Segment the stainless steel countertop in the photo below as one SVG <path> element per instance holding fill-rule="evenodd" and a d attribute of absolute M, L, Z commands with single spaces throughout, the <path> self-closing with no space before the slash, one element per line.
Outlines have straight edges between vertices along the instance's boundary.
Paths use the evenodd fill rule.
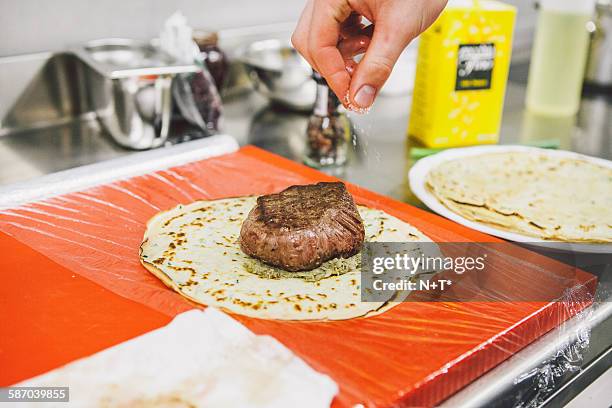
<path fill-rule="evenodd" d="M 580 375 L 571 374 L 557 379 L 550 392 L 537 398 L 552 398 L 549 406 L 555 406 L 573 396 L 611 364 L 612 323 L 610 302 L 612 266 L 600 258 L 587 257 L 580 260 L 580 265 L 597 274 L 603 282 L 599 286 L 598 298 L 602 305 L 592 309 L 586 319 L 584 315 L 553 331 L 455 395 L 447 402 L 447 406 L 511 406 L 516 394 L 526 395 L 538 379 L 537 375 L 526 381 L 517 381 L 516 376 L 530 370 L 537 370 L 562 346 L 576 341 L 576 335 L 586 330 L 591 334 L 589 347 L 583 354 Z M 355 127 L 355 145 L 347 166 L 330 172 L 350 182 L 414 205 L 423 206 L 412 194 L 408 186 L 407 173 L 413 162 L 409 152 L 414 143 L 405 137 L 411 96 L 388 97 L 382 95 L 368 115 L 350 115 Z M 132 153 L 113 144 L 111 140 L 101 133 L 96 121 L 86 115 L 51 127 L 0 135 L 0 184 L 37 177 L 43 174 L 126 155 Z M 603 97 L 584 97 L 579 115 L 574 119 L 550 119 L 534 117 L 523 111 L 525 90 L 526 65 L 512 66 L 506 97 L 501 133 L 501 143 L 527 143 L 537 140 L 557 139 L 561 148 L 610 159 L 612 155 L 612 104 Z M 240 144 L 253 144 L 294 160 L 300 161 L 308 116 L 269 106 L 266 99 L 254 92 L 226 100 L 224 132 L 237 138 Z"/>
<path fill-rule="evenodd" d="M 612 261 L 610 257 L 579 256 L 577 262 L 582 268 L 598 275 L 600 282 L 596 296 L 597 304 L 586 313 L 569 321 L 532 344 L 446 401 L 443 406 L 494 407 L 516 406 L 520 401 L 534 403 L 526 406 L 560 406 L 569 401 L 612 365 Z M 420 207 L 426 208 L 410 191 L 407 175 L 414 160 L 410 158 L 410 149 L 417 144 L 406 137 L 411 95 L 394 97 L 380 96 L 368 115 L 349 114 L 355 129 L 356 143 L 348 164 L 343 168 L 324 170 L 331 174 L 374 191 Z M 500 140 L 501 144 L 527 144 L 539 141 L 556 141 L 560 149 L 570 150 L 593 156 L 612 159 L 612 101 L 601 96 L 584 96 L 578 116 L 569 118 L 553 118 L 539 117 L 524 111 L 527 64 L 512 66 L 506 94 Z M 268 105 L 267 99 L 252 93 L 229 101 L 225 106 L 225 131 L 237 138 L 241 145 L 252 144 L 300 162 L 308 116 Z M 580 351 L 582 358 L 574 362 L 575 372 L 551 375 L 551 370 L 560 370 L 558 356 L 576 351 Z M 549 256 L 564 260 L 563 254 L 544 253 Z M 583 333 L 590 333 L 588 345 L 584 345 Z"/>
<path fill-rule="evenodd" d="M 410 148 L 417 143 L 407 139 L 405 134 L 410 111 L 411 95 L 394 97 L 380 96 L 368 115 L 349 114 L 354 125 L 357 145 L 347 166 L 328 171 L 348 181 L 369 189 L 418 206 L 423 206 L 411 193 L 408 186 L 407 173 L 414 161 L 410 159 Z M 557 138 L 560 148 L 608 159 L 612 158 L 612 103 L 603 97 L 589 97 L 583 99 L 580 113 L 575 118 L 555 118 L 537 117 L 524 111 L 526 65 L 512 66 L 506 95 L 500 140 L 501 144 L 518 144 Z M 225 106 L 225 132 L 237 138 L 240 144 L 253 144 L 296 161 L 301 161 L 304 137 L 308 116 L 269 106 L 266 99 L 253 93 L 228 101 Z"/>

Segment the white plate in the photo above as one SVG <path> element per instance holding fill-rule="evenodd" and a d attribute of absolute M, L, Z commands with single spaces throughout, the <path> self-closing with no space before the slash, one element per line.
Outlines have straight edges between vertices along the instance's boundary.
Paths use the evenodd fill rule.
<path fill-rule="evenodd" d="M 419 160 L 411 169 L 409 173 L 409 181 L 412 192 L 433 211 L 447 218 L 481 232 L 499 237 L 507 240 L 524 243 L 532 246 L 555 250 L 585 253 L 600 253 L 607 254 L 612 253 L 612 244 L 569 243 L 565 242 L 544 240 L 521 234 L 503 230 L 484 224 L 469 220 L 450 210 L 439 201 L 426 187 L 426 176 L 432 169 L 442 163 L 450 160 L 488 153 L 523 152 L 535 152 L 558 157 L 580 159 L 610 168 L 612 168 L 612 161 L 587 156 L 572 152 L 557 150 L 552 150 L 523 146 L 507 146 L 497 145 L 495 146 L 484 146 L 450 149 Z"/>

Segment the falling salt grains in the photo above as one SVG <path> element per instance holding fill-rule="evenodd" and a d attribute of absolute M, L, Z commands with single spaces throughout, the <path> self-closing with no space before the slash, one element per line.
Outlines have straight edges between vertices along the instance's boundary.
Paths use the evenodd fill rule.
<path fill-rule="evenodd" d="M 353 145 L 357 148 L 357 143 L 359 143 L 359 148 L 362 152 L 364 157 L 374 161 L 380 164 L 382 161 L 382 155 L 380 151 L 374 146 L 370 149 L 368 138 L 362 136 L 371 134 L 372 130 L 371 123 L 366 122 L 366 127 L 362 126 L 353 122 L 353 128 L 354 130 L 352 138 Z M 359 137 L 359 140 L 356 139 Z"/>
<path fill-rule="evenodd" d="M 349 92 L 348 89 L 343 99 L 344 105 L 348 110 L 356 113 L 360 115 L 364 115 L 369 113 L 371 109 L 371 106 L 367 108 L 363 108 L 353 104 L 350 99 Z M 353 122 L 352 145 L 356 148 L 358 143 L 357 136 L 358 133 L 368 133 L 372 129 L 367 130 L 357 124 Z M 369 144 L 367 138 L 361 138 L 360 143 L 359 143 L 363 153 L 366 157 L 370 156 L 368 147 Z M 382 156 L 380 152 L 376 149 L 374 149 L 374 160 L 378 163 L 382 163 Z M 367 127 L 371 127 L 371 125 Z"/>
<path fill-rule="evenodd" d="M 353 145 L 354 145 L 356 149 L 360 149 L 362 152 L 364 156 L 368 156 L 368 146 L 369 144 L 367 139 L 362 137 L 361 136 L 358 142 L 358 133 L 359 134 L 363 135 L 364 131 L 362 127 L 359 125 L 353 122 Z M 359 147 L 356 146 L 359 142 Z"/>

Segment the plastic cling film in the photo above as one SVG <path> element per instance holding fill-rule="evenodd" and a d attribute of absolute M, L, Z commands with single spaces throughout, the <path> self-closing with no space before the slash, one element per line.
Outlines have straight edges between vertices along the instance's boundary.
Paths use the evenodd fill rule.
<path fill-rule="evenodd" d="M 580 335 L 575 342 L 566 344 L 562 348 L 557 351 L 553 357 L 545 361 L 539 366 L 522 375 L 516 379 L 515 384 L 520 384 L 525 383 L 527 390 L 520 394 L 515 396 L 512 407 L 537 407 L 542 405 L 549 396 L 552 391 L 555 390 L 563 378 L 580 370 L 580 366 L 583 359 L 583 354 L 589 347 L 589 338 L 590 332 L 586 330 L 578 334 Z M 578 315 L 577 319 L 582 319 Z"/>
<path fill-rule="evenodd" d="M 594 298 L 578 291 L 568 293 L 568 299 L 573 300 L 566 302 L 567 313 L 574 315 L 571 321 L 565 322 L 555 332 L 546 335 L 540 341 L 548 344 L 551 351 L 545 360 L 540 362 L 534 361 L 536 365 L 515 378 L 514 384 L 518 386 L 521 392 L 506 399 L 507 404 L 515 407 L 528 408 L 542 406 L 552 393 L 559 389 L 563 382 L 582 370 L 583 363 L 591 345 L 591 329 L 596 323 L 595 309 L 602 307 L 610 308 L 610 298 L 611 294 L 604 291 L 597 293 Z M 595 302 L 596 304 L 589 308 L 575 307 L 586 302 Z"/>
<path fill-rule="evenodd" d="M 595 357 L 599 352 L 598 347 L 605 347 L 605 343 L 600 346 L 596 344 L 594 348 L 591 344 L 591 336 L 607 338 L 600 325 L 612 315 L 612 294 L 605 284 L 600 284 L 594 297 L 592 290 L 579 285 L 567 291 L 563 297 L 563 306 L 551 312 L 556 319 L 563 322 L 569 315 L 574 317 L 561 324 L 553 331 L 544 335 L 526 347 L 519 353 L 493 369 L 484 377 L 476 380 L 460 392 L 442 403 L 440 407 L 473 406 L 488 406 L 533 408 L 552 403 L 550 399 L 563 389 L 572 378 L 578 375 L 583 368 L 589 366 L 602 357 Z"/>
<path fill-rule="evenodd" d="M 27 295 L 29 304 L 10 303 L 15 316 L 33 308 L 38 312 L 29 315 L 26 323 L 42 332 L 41 337 L 63 348 L 75 348 L 72 359 L 87 355 L 88 351 L 72 340 L 76 333 L 60 329 L 57 324 L 43 324 L 38 320 L 57 308 L 69 321 L 71 312 L 87 317 L 87 323 L 79 330 L 96 332 L 95 342 L 112 338 L 113 332 L 97 331 L 96 322 L 108 317 L 101 303 L 102 295 L 90 298 L 77 291 L 79 281 L 88 280 L 140 307 L 144 306 L 171 317 L 196 306 L 166 287 L 139 264 L 139 249 L 147 221 L 157 213 L 194 200 L 253 195 L 276 192 L 290 185 L 332 180 L 329 176 L 252 147 L 245 147 L 238 152 L 194 162 L 6 209 L 0 211 L 0 237 L 6 253 L 24 244 L 43 256 L 22 264 L 19 272 L 0 267 L 5 287 L 20 287 L 19 291 L 6 290 L 6 302 Z M 400 304 L 382 314 L 364 319 L 307 322 L 263 320 L 239 316 L 233 316 L 255 333 L 271 335 L 300 357 L 315 370 L 331 377 L 341 387 L 333 407 L 372 406 L 430 406 L 438 403 L 590 304 L 588 296 L 586 301 L 534 302 L 409 302 Z M 436 242 L 499 242 L 492 238 L 432 214 L 348 184 L 357 203 L 380 209 L 409 223 Z M 36 364 L 44 359 L 45 348 L 20 347 L 31 342 L 28 329 L 12 332 L 2 340 L 0 349 L 10 350 L 18 364 Z M 525 267 L 544 273 L 555 262 L 534 254 L 523 260 Z M 512 275 L 499 265 L 499 278 L 512 281 Z M 586 294 L 590 293 L 594 280 L 588 278 Z M 34 284 L 27 280 L 35 277 L 45 280 Z M 53 363 L 68 364 L 69 360 Z"/>
<path fill-rule="evenodd" d="M 94 186 L 167 168 L 196 160 L 201 160 L 237 151 L 239 146 L 237 141 L 230 135 L 215 135 L 206 138 L 168 147 L 135 153 L 122 157 L 51 174 L 37 178 L 33 180 L 0 187 L 0 209 L 15 207 L 25 203 L 89 188 Z"/>

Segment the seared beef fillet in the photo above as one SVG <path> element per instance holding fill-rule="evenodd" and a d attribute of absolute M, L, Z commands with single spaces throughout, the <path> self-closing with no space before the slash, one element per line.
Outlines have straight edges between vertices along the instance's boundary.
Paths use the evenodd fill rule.
<path fill-rule="evenodd" d="M 292 186 L 279 193 L 259 197 L 256 204 L 242 225 L 240 236 L 240 244 L 243 251 L 247 254 L 269 264 L 290 271 L 298 271 L 314 269 L 326 261 L 338 257 L 346 258 L 358 253 L 364 240 L 365 233 L 363 223 L 351 196 L 342 182 L 323 182 L 315 185 L 304 185 Z"/>

